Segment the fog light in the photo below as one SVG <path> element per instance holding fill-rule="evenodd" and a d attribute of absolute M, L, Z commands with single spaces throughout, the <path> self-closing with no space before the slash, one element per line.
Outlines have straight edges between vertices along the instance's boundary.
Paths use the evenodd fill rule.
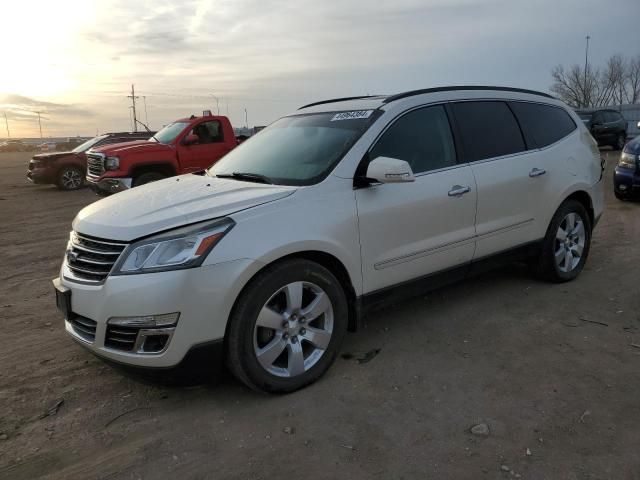
<path fill-rule="evenodd" d="M 166 327 L 172 327 L 177 324 L 180 314 L 179 312 L 165 314 L 144 316 L 116 317 L 112 317 L 106 322 L 110 325 L 115 325 L 127 327 L 149 328 Z"/>

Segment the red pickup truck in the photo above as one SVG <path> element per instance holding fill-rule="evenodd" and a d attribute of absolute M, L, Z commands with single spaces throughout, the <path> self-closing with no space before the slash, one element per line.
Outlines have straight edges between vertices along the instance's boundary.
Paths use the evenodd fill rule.
<path fill-rule="evenodd" d="M 99 194 L 106 195 L 171 176 L 200 171 L 210 166 L 235 147 L 238 143 L 229 119 L 223 116 L 213 116 L 208 111 L 203 116 L 180 119 L 166 126 L 147 140 L 106 146 L 87 152 L 87 172 L 86 179 L 93 190 Z"/>

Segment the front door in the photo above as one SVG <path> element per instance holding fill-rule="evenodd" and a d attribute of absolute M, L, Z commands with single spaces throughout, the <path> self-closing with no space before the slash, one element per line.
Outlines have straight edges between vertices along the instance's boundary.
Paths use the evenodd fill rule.
<path fill-rule="evenodd" d="M 229 142 L 225 142 L 222 125 L 218 120 L 209 120 L 197 124 L 187 135 L 195 135 L 199 138 L 196 143 L 189 145 L 180 144 L 179 149 L 179 159 L 182 171 L 186 173 L 198 171 L 208 168 L 223 156 L 230 151 Z"/>
<path fill-rule="evenodd" d="M 364 294 L 453 267 L 467 264 L 473 258 L 475 242 L 476 185 L 469 165 L 458 163 L 447 114 L 442 105 L 415 109 L 403 115 L 390 126 L 371 149 L 368 156 L 371 161 L 380 156 L 390 157 L 408 161 L 416 177 L 413 183 L 379 184 L 355 190 L 359 223 Z"/>

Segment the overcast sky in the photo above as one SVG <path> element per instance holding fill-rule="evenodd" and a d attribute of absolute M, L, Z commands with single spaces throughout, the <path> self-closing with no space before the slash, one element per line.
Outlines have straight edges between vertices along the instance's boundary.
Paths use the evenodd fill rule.
<path fill-rule="evenodd" d="M 591 35 L 590 63 L 601 64 L 612 54 L 640 55 L 640 0 L 422 0 L 369 1 L 365 0 L 316 1 L 212 0 L 58 0 L 0 1 L 0 112 L 6 112 L 12 136 L 39 136 L 36 111 L 42 111 L 44 136 L 91 135 L 99 132 L 131 129 L 128 93 L 132 82 L 137 86 L 139 119 L 146 120 L 142 95 L 146 97 L 148 123 L 154 130 L 177 118 L 217 106 L 213 94 L 218 98 L 221 115 L 228 111 L 234 126 L 244 126 L 246 107 L 249 125 L 265 125 L 309 101 L 340 96 L 386 93 L 449 84 L 492 84 L 548 90 L 551 82 L 549 71 L 556 64 L 584 63 L 585 34 Z M 4 119 L 0 117 L 0 137 L 5 136 Z"/>

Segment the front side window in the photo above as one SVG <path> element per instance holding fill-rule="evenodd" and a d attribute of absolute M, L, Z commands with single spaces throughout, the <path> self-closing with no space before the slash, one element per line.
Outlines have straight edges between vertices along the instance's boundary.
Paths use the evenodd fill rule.
<path fill-rule="evenodd" d="M 166 126 L 156 133 L 151 139 L 156 141 L 160 143 L 167 144 L 172 143 L 177 137 L 189 124 L 186 122 L 176 122 Z"/>
<path fill-rule="evenodd" d="M 456 153 L 447 115 L 443 106 L 434 106 L 414 110 L 404 115 L 393 123 L 385 132 L 372 149 L 369 155 L 371 160 L 381 156 L 403 160 L 408 162 L 414 173 L 420 173 L 456 165 Z"/>
<path fill-rule="evenodd" d="M 236 174 L 247 174 L 261 177 L 270 183 L 285 185 L 311 185 L 323 180 L 373 122 L 380 114 L 372 110 L 363 110 L 353 112 L 337 112 L 289 116 L 282 118 L 241 144 L 226 155 L 207 171 L 211 175 L 232 176 Z"/>
<path fill-rule="evenodd" d="M 568 135 L 576 129 L 576 125 L 567 112 L 562 108 L 553 106 L 534 103 L 518 102 L 510 102 L 510 105 L 516 116 L 523 131 L 528 148 L 542 148 L 554 143 Z"/>
<path fill-rule="evenodd" d="M 195 134 L 198 138 L 197 144 L 205 144 L 218 143 L 223 141 L 222 128 L 221 124 L 218 120 L 203 122 L 195 126 L 190 133 Z"/>
<path fill-rule="evenodd" d="M 464 161 L 470 162 L 513 154 L 527 150 L 519 127 L 513 114 L 505 102 L 499 101 L 471 101 L 467 102 L 452 103 L 452 107 L 460 133 L 463 150 Z"/>

